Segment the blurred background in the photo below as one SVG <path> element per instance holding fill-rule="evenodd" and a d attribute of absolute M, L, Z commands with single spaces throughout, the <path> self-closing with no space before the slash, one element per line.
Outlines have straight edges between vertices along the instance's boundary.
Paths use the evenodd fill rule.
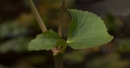
<path fill-rule="evenodd" d="M 108 30 L 109 33 L 114 36 L 113 40 L 107 44 L 91 48 L 79 50 L 73 50 L 72 48 L 68 47 L 65 53 L 64 58 L 64 67 L 67 68 L 130 68 L 130 0 L 66 0 L 66 8 L 80 9 L 80 10 L 93 12 L 94 13 L 101 17 L 104 21 Z M 28 4 L 27 0 L 0 0 L 0 68 L 54 68 L 54 63 L 52 53 L 51 51 L 44 51 L 46 50 L 38 51 L 29 51 L 27 50 L 28 42 L 36 37 L 36 35 L 42 33 L 36 20 L 32 13 L 32 12 Z M 48 29 L 52 29 L 57 32 L 59 20 L 59 13 L 61 2 L 61 0 L 33 0 L 40 14 Z M 71 17 L 69 13 L 65 9 L 64 15 L 63 34 L 63 38 L 67 40 L 68 30 L 69 24 L 71 20 Z"/>

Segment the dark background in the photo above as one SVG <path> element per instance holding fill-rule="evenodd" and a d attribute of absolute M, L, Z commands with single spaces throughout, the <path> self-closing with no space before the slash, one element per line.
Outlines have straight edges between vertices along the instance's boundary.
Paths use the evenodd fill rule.
<path fill-rule="evenodd" d="M 73 50 L 72 48 L 68 47 L 64 55 L 64 67 L 67 68 L 130 68 L 130 0 L 66 0 L 66 9 L 69 8 L 77 9 L 85 11 L 89 11 L 94 13 L 101 17 L 104 22 L 105 23 L 109 33 L 114 36 L 114 39 L 110 42 L 104 45 L 99 46 L 86 49 L 78 50 Z M 54 68 L 54 63 L 52 53 L 51 51 L 44 51 L 46 50 L 40 51 L 29 51 L 27 50 L 28 42 L 29 42 L 37 36 L 35 35 L 42 33 L 36 20 L 32 13 L 32 12 L 28 4 L 27 0 L 0 0 L 0 68 Z M 59 20 L 59 13 L 61 2 L 61 0 L 33 0 L 40 14 L 48 29 L 52 29 L 57 32 Z M 71 17 L 67 11 L 68 10 L 65 10 L 64 15 L 63 36 L 64 39 L 67 39 L 68 31 L 69 24 L 71 20 Z"/>

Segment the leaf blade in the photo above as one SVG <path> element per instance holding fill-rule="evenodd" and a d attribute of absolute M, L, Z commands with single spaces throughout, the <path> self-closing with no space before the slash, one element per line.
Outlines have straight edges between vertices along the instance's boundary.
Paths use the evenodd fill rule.
<path fill-rule="evenodd" d="M 69 36 L 67 40 L 67 42 L 69 45 L 71 47 L 75 49 L 79 49 L 92 47 L 95 46 L 104 44 L 112 40 L 113 37 L 108 34 L 105 25 L 101 19 L 101 18 L 90 12 L 85 11 L 87 12 L 85 12 L 80 10 L 76 10 L 70 9 L 68 10 L 72 16 L 72 18 L 73 18 L 71 23 L 70 26 L 69 32 Z"/>
<path fill-rule="evenodd" d="M 60 41 L 62 40 L 63 41 L 63 39 L 62 39 L 61 38 L 57 33 L 51 30 L 47 30 L 46 32 L 43 32 L 43 34 L 36 35 L 38 36 L 30 42 L 28 48 L 27 46 L 28 50 L 49 50 L 55 47 L 56 46 L 63 46 L 59 44 L 61 44 Z M 58 44 L 60 45 L 57 45 Z"/>

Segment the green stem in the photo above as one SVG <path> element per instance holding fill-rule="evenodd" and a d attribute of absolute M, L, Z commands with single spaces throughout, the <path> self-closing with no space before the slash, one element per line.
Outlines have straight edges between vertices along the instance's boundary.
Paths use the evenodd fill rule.
<path fill-rule="evenodd" d="M 34 14 L 34 15 L 36 18 L 40 27 L 43 32 L 45 32 L 47 29 L 39 14 L 32 0 L 28 0 L 30 6 Z"/>
<path fill-rule="evenodd" d="M 63 68 L 63 54 L 62 54 L 58 53 L 60 54 L 54 55 L 55 67 L 56 68 Z"/>
<path fill-rule="evenodd" d="M 67 45 L 63 46 L 60 52 L 61 54 L 65 54 L 64 53 L 67 47 Z"/>

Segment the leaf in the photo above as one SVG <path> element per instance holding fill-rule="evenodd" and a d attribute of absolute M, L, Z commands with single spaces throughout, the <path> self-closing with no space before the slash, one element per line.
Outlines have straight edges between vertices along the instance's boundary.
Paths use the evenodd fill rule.
<path fill-rule="evenodd" d="M 74 49 L 80 49 L 87 48 L 100 45 L 104 44 L 111 41 L 114 38 L 108 34 L 107 30 L 105 25 L 101 19 L 101 18 L 94 14 L 90 12 L 77 10 L 69 9 L 68 11 L 71 13 L 72 17 L 73 18 L 71 23 L 70 25 L 69 32 L 69 36 L 67 41 L 68 45 Z"/>
<path fill-rule="evenodd" d="M 51 30 L 47 30 L 46 32 L 43 32 L 43 34 L 39 34 L 36 38 L 36 39 L 33 40 L 29 43 L 28 50 L 49 50 L 55 47 L 56 46 L 62 46 L 60 42 L 61 41 L 63 41 L 63 39 L 61 39 L 61 37 L 55 32 Z"/>

